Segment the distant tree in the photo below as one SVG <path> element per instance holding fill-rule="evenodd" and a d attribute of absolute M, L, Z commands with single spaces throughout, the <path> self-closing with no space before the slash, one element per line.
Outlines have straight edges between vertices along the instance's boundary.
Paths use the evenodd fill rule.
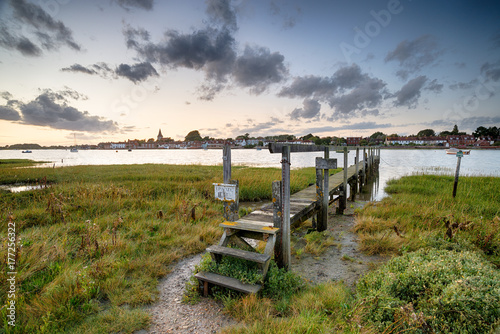
<path fill-rule="evenodd" d="M 439 135 L 440 136 L 444 137 L 450 135 L 451 135 L 453 134 L 449 131 L 445 131 L 447 130 L 440 132 Z"/>
<path fill-rule="evenodd" d="M 490 137 L 494 139 L 498 138 L 500 135 L 500 131 L 496 126 L 487 128 L 483 126 L 479 126 L 473 133 L 474 137 Z"/>
<path fill-rule="evenodd" d="M 436 134 L 434 130 L 432 129 L 425 129 L 420 131 L 419 131 L 417 135 L 419 137 L 424 137 L 435 136 Z"/>
<path fill-rule="evenodd" d="M 368 144 L 368 140 L 364 138 L 362 139 L 361 140 L 359 145 L 362 146 L 367 146 Z"/>
<path fill-rule="evenodd" d="M 154 142 L 157 141 L 153 138 L 150 138 L 146 141 L 149 142 Z"/>
<path fill-rule="evenodd" d="M 314 138 L 319 138 L 317 137 L 316 137 L 310 133 L 300 138 L 303 140 L 314 140 Z"/>
<path fill-rule="evenodd" d="M 193 130 L 186 135 L 185 140 L 186 142 L 193 141 L 201 141 L 202 139 L 202 138 L 198 130 Z"/>
<path fill-rule="evenodd" d="M 375 139 L 382 139 L 386 137 L 387 136 L 383 133 L 379 131 L 374 133 L 370 136 L 370 138 Z"/>
<path fill-rule="evenodd" d="M 398 137 L 400 136 L 396 133 L 392 134 L 391 134 L 387 137 Z"/>
<path fill-rule="evenodd" d="M 455 124 L 452 131 L 451 132 L 452 135 L 457 135 L 459 134 L 459 130 L 457 125 Z"/>

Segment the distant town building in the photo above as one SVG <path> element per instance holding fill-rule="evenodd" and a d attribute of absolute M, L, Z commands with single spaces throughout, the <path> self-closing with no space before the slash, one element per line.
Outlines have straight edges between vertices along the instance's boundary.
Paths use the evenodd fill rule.
<path fill-rule="evenodd" d="M 456 146 L 468 146 L 473 145 L 476 140 L 474 136 L 472 135 L 449 135 L 445 138 L 451 147 Z"/>
<path fill-rule="evenodd" d="M 361 142 L 362 138 L 363 137 L 348 137 L 347 136 L 346 141 L 347 146 L 359 146 Z"/>

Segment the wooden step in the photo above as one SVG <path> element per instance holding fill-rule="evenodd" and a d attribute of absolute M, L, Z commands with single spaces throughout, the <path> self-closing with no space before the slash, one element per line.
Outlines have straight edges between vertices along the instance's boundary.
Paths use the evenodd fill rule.
<path fill-rule="evenodd" d="M 232 248 L 225 247 L 217 245 L 213 245 L 205 249 L 209 252 L 214 254 L 223 255 L 229 256 L 255 262 L 260 264 L 264 264 L 270 259 L 270 255 L 262 254 L 254 252 L 248 251 Z"/>
<path fill-rule="evenodd" d="M 208 272 L 200 272 L 194 275 L 199 281 L 204 283 L 204 287 L 203 292 L 204 296 L 208 296 L 208 283 L 214 284 L 241 292 L 250 294 L 254 294 L 258 292 L 263 286 L 256 284 L 247 284 L 243 283 L 237 279 Z"/>
<path fill-rule="evenodd" d="M 266 234 L 276 234 L 279 230 L 279 228 L 272 227 L 274 226 L 268 222 L 252 222 L 248 221 L 243 222 L 237 221 L 239 222 L 225 222 L 220 224 L 221 227 L 226 228 L 242 230 L 261 233 Z"/>

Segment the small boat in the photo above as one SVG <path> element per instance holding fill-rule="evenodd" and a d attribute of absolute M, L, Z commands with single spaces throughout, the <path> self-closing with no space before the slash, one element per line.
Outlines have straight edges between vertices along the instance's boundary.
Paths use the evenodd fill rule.
<path fill-rule="evenodd" d="M 70 149 L 70 152 L 78 152 L 78 149 L 75 147 L 74 147 Z"/>
<path fill-rule="evenodd" d="M 128 152 L 132 152 L 132 149 L 128 149 Z"/>
<path fill-rule="evenodd" d="M 448 148 L 450 149 L 446 149 L 446 154 L 452 155 L 456 155 L 457 153 L 461 151 L 464 155 L 468 155 L 470 154 L 470 150 L 463 150 L 455 148 Z"/>
<path fill-rule="evenodd" d="M 32 153 L 32 151 L 30 150 L 26 150 L 22 151 L 22 153 Z"/>

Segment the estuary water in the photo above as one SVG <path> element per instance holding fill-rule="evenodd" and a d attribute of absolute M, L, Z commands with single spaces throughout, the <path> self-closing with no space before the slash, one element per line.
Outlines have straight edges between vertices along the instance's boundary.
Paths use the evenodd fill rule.
<path fill-rule="evenodd" d="M 0 150 L 0 159 L 28 159 L 47 162 L 44 167 L 56 168 L 79 165 L 109 165 L 132 164 L 222 165 L 222 150 L 218 149 L 204 150 L 173 150 L 162 149 L 158 150 L 135 150 L 131 151 L 123 150 L 81 150 L 77 152 L 71 152 L 67 150 L 32 150 L 32 153 L 24 153 L 20 150 Z M 454 175 L 458 159 L 453 155 L 447 155 L 444 149 L 382 149 L 379 173 L 374 183 L 372 193 L 369 200 L 379 200 L 388 195 L 383 190 L 388 180 L 416 173 L 425 173 Z M 461 159 L 460 176 L 493 176 L 500 177 L 500 150 L 472 150 L 470 154 L 465 156 Z M 249 149 L 232 149 L 231 154 L 232 166 L 271 167 L 281 168 L 281 154 L 272 154 L 266 149 L 261 150 Z M 323 152 L 291 153 L 291 169 L 315 166 L 315 157 L 323 157 Z M 343 154 L 330 151 L 330 158 L 336 158 L 338 167 L 343 167 Z M 351 150 L 348 159 L 348 165 L 353 164 L 356 154 L 355 150 Z"/>

